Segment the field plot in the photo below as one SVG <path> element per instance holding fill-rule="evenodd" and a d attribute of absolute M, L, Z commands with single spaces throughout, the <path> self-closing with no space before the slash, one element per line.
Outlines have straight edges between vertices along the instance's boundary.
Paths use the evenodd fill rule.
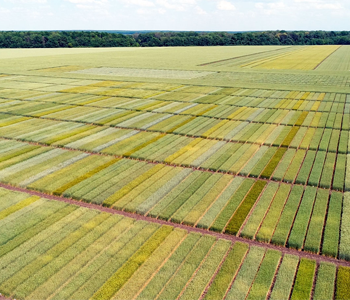
<path fill-rule="evenodd" d="M 165 220 L 317 253 L 338 257 L 340 241 L 343 235 L 340 225 L 344 191 L 350 190 L 350 181 L 346 172 L 349 134 L 350 96 L 340 93 L 226 88 L 166 83 L 84 80 L 58 80 L 38 76 L 35 83 L 32 78 L 21 76 L 0 84 L 3 89 L 0 110 L 0 132 L 2 157 L 0 161 L 0 180 L 5 183 L 84 201 Z M 21 82 L 21 89 L 12 88 Z"/>
<path fill-rule="evenodd" d="M 250 246 L 246 243 L 231 241 L 191 232 L 170 226 L 138 220 L 52 200 L 0 188 L 0 222 L 1 226 L 0 251 L 0 293 L 18 299 L 197 299 L 236 299 L 241 296 L 250 299 L 265 299 L 268 294 L 273 299 L 309 297 L 314 280 L 316 288 L 315 293 L 323 295 L 324 290 L 331 300 L 334 294 L 343 295 L 348 288 L 345 276 L 350 269 L 327 263 L 318 264 L 313 260 L 308 260 L 274 250 L 267 250 L 262 247 Z M 316 276 L 315 269 L 316 265 L 320 268 Z M 327 280 L 327 289 L 325 290 L 324 280 Z"/>
<path fill-rule="evenodd" d="M 270 59 L 268 58 L 264 60 L 250 63 L 248 66 L 249 67 L 265 69 L 284 69 L 309 70 L 313 70 L 335 51 L 340 47 L 338 46 L 312 46 L 310 47 L 306 47 L 301 49 L 279 57 Z"/>
<path fill-rule="evenodd" d="M 349 149 L 350 111 L 350 75 L 346 72 L 350 47 L 326 46 L 297 47 L 177 48 L 91 51 L 85 50 L 52 53 L 40 60 L 32 53 L 14 53 L 0 68 L 0 182 L 5 188 L 0 190 L 0 292 L 17 299 L 324 299 L 343 299 L 348 290 L 350 251 L 350 153 Z M 9 191 L 11 186 L 32 195 Z M 59 201 L 51 195 L 57 196 L 78 206 Z"/>

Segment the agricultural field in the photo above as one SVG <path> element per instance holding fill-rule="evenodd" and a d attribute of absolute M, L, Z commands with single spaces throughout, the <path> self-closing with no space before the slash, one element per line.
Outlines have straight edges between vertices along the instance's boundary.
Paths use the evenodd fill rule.
<path fill-rule="evenodd" d="M 287 252 L 261 247 L 243 242 L 234 242 L 198 232 L 189 232 L 182 228 L 154 223 L 84 207 L 0 188 L 1 201 L 0 212 L 1 235 L 0 258 L 0 289 L 4 295 L 22 299 L 195 299 L 264 299 L 268 296 L 272 299 L 308 299 L 313 291 L 315 297 L 330 299 L 336 294 L 337 300 L 349 291 L 349 268 L 329 262 L 319 262 L 311 258 L 302 258 Z"/>
<path fill-rule="evenodd" d="M 350 46 L 243 47 L 230 47 L 123 49 L 84 49 L 21 51 L 0 50 L 0 213 L 0 269 L 0 293 L 16 299 L 314 299 L 347 299 L 350 269 L 350 138 Z"/>

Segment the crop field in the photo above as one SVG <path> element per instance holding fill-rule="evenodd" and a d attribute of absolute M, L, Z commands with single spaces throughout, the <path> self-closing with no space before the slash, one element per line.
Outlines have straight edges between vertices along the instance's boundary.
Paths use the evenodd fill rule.
<path fill-rule="evenodd" d="M 0 256 L 0 289 L 3 294 L 14 298 L 39 299 L 194 299 L 202 297 L 206 299 L 264 299 L 268 296 L 272 299 L 308 299 L 314 287 L 314 294 L 331 299 L 334 294 L 341 295 L 348 290 L 347 280 L 350 268 L 303 258 L 276 250 L 231 241 L 166 225 L 157 224 L 61 202 L 0 188 L 1 199 L 0 214 L 1 233 Z"/>
<path fill-rule="evenodd" d="M 318 299 L 344 299 L 349 287 L 350 245 L 350 74 L 350 46 L 243 47 L 193 47 L 187 48 L 121 49 L 80 49 L 28 51 L 0 54 L 0 225 L 0 269 L 0 293 L 16 299 Z"/>

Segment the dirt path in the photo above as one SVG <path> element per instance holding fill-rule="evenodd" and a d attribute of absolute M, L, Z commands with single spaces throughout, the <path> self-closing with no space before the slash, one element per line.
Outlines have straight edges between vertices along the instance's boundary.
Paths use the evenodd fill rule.
<path fill-rule="evenodd" d="M 63 202 L 88 208 L 119 215 L 162 225 L 168 225 L 186 230 L 189 232 L 195 232 L 213 236 L 217 238 L 228 240 L 234 242 L 243 242 L 249 244 L 249 246 L 257 246 L 280 251 L 284 254 L 296 255 L 300 257 L 316 260 L 318 263 L 323 262 L 327 262 L 335 264 L 338 266 L 345 266 L 350 267 L 350 262 L 320 255 L 310 253 L 271 244 L 268 244 L 239 237 L 215 232 L 207 230 L 179 224 L 169 222 L 128 212 L 115 210 L 115 209 L 93 204 L 74 200 L 62 197 L 50 195 L 36 191 L 28 190 L 24 188 L 14 187 L 6 184 L 0 183 L 0 187 L 14 191 L 23 192 L 32 195 L 36 195 L 44 198 Z M 4 300 L 1 297 L 0 295 L 0 300 Z"/>

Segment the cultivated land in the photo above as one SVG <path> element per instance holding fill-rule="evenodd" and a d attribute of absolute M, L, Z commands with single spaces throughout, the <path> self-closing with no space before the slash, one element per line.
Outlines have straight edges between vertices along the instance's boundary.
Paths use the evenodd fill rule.
<path fill-rule="evenodd" d="M 350 163 L 349 154 L 350 100 L 350 46 L 242 47 L 166 48 L 0 50 L 0 279 L 0 293 L 18 299 L 348 299 L 350 292 Z"/>

